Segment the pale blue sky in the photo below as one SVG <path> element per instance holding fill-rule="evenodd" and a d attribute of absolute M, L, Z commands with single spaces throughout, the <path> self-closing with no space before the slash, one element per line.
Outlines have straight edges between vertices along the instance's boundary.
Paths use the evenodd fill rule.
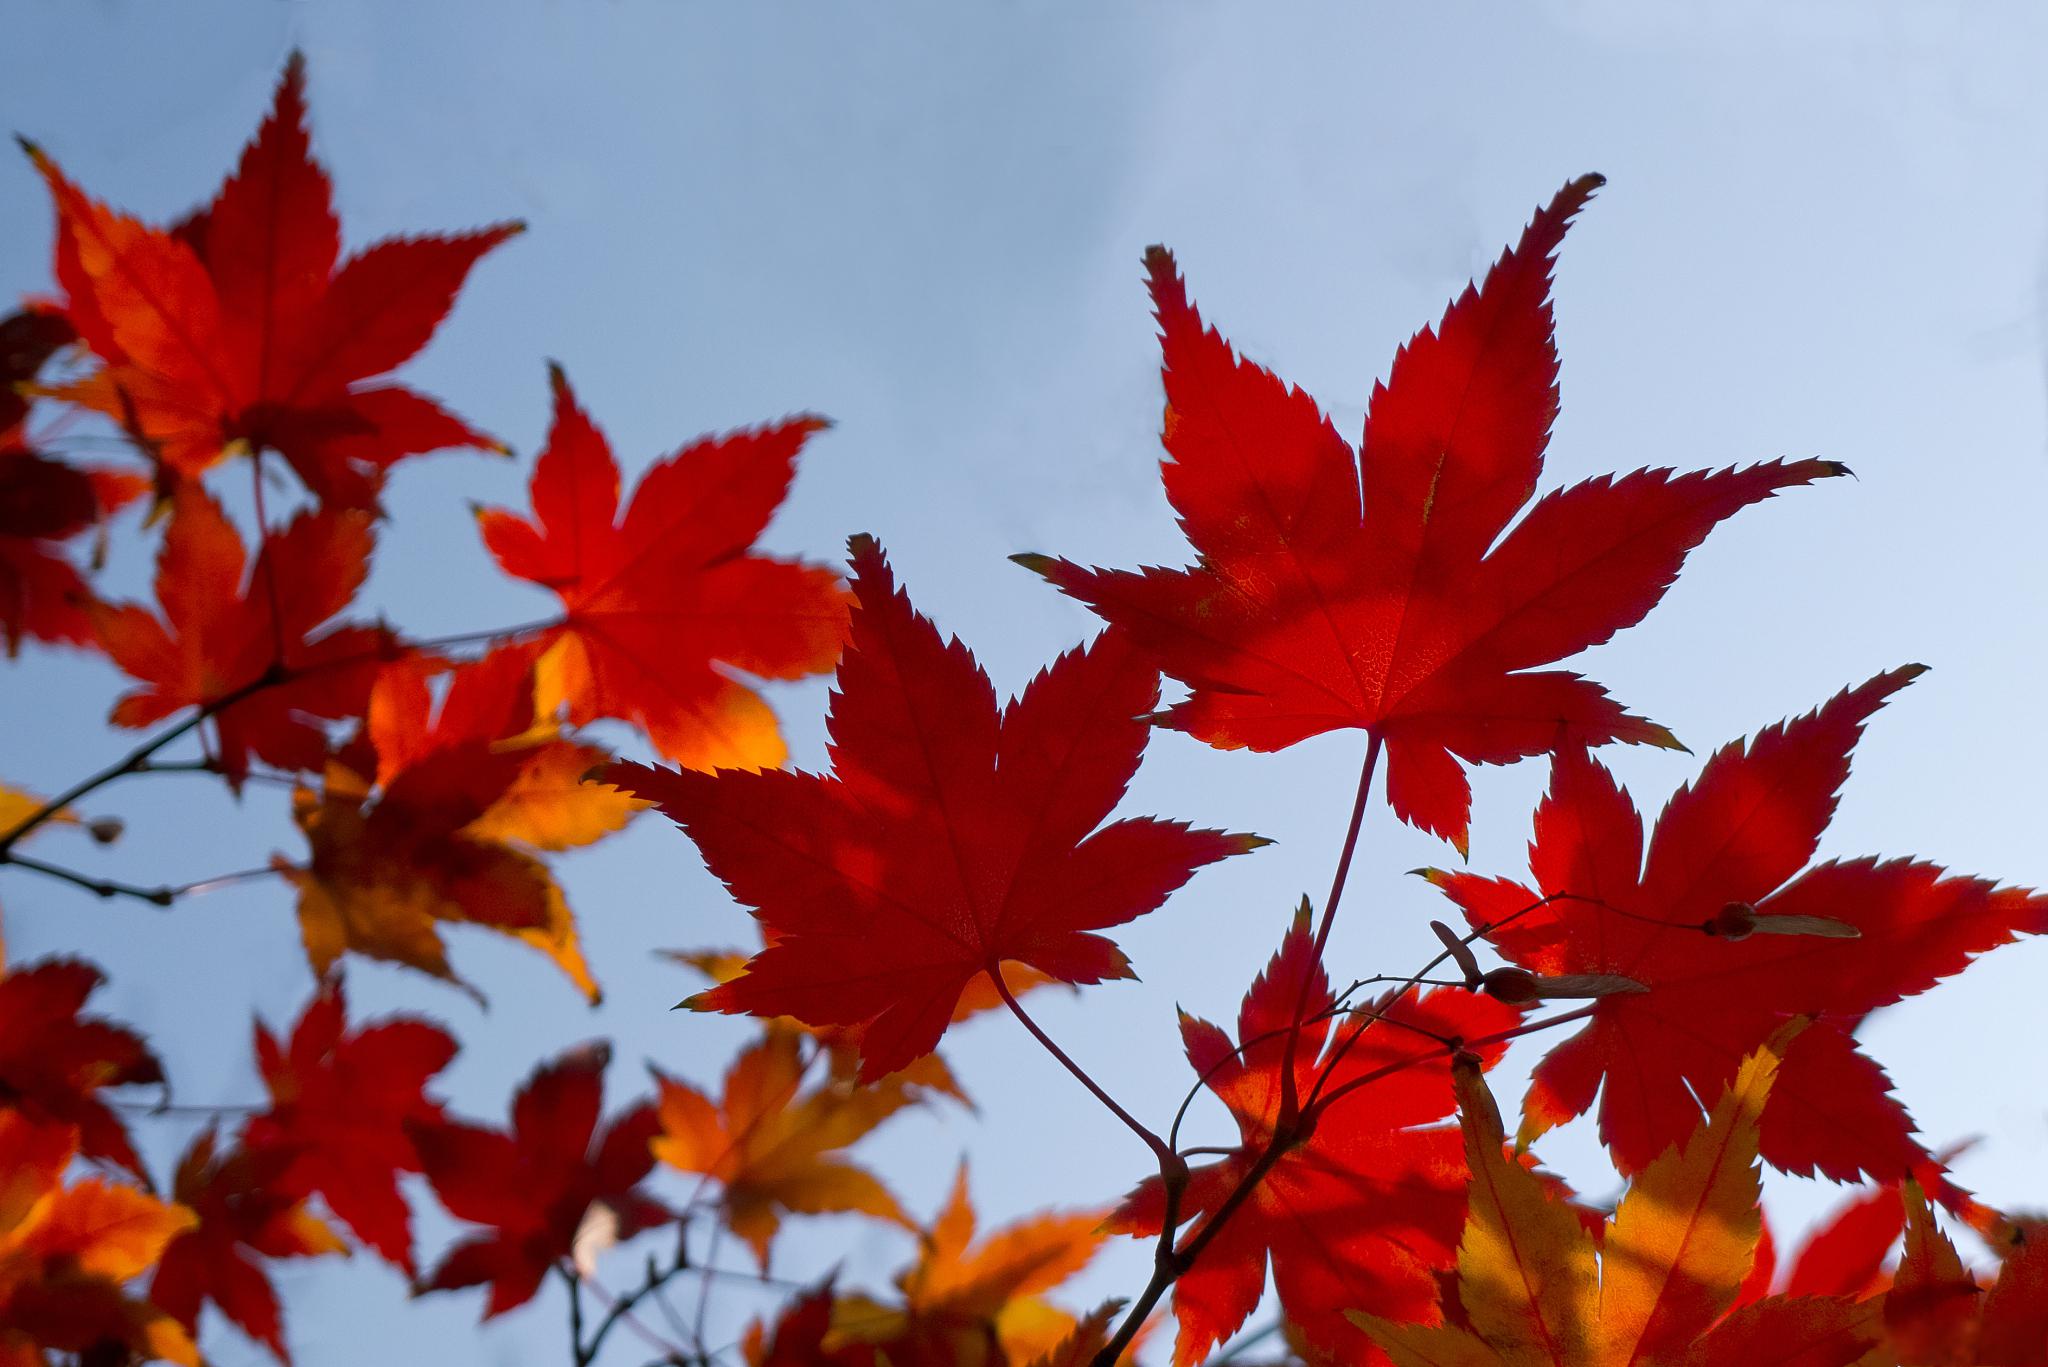
<path fill-rule="evenodd" d="M 521 450 L 519 465 L 445 456 L 403 470 L 369 599 L 423 635 L 531 619 L 544 600 L 496 575 L 474 536 L 465 500 L 516 503 L 545 419 L 544 357 L 562 360 L 630 469 L 700 433 L 810 408 L 831 415 L 769 540 L 827 557 L 855 530 L 880 534 L 917 604 L 972 645 L 1009 690 L 1093 622 L 1003 557 L 1030 548 L 1118 566 L 1184 556 L 1156 481 L 1157 361 L 1137 257 L 1153 240 L 1175 246 L 1202 309 L 1249 353 L 1316 394 L 1349 434 L 1391 356 L 1567 177 L 1596 169 L 1611 181 L 1568 240 L 1557 286 L 1565 396 L 1547 480 L 1660 463 L 1689 468 L 1789 455 L 1845 460 L 1860 477 L 1786 495 L 1718 532 L 1650 622 L 1588 658 L 1590 671 L 1702 752 L 1906 659 L 1935 666 L 1872 725 L 1826 854 L 1916 853 L 1970 872 L 2048 885 L 2041 821 L 2044 552 L 2043 186 L 2048 186 L 2047 18 L 2027 4 L 1033 5 L 495 4 L 17 4 L 0 57 L 0 122 L 42 140 L 89 189 L 148 216 L 169 217 L 210 192 L 260 117 L 287 49 L 307 51 L 318 149 L 336 175 L 347 241 L 522 216 L 533 231 L 487 260 L 412 379 Z M 1121 937 L 1145 980 L 1041 1005 L 1042 1019 L 1142 1116 L 1165 1117 L 1184 1086 L 1172 1005 L 1223 1018 L 1276 941 L 1293 898 L 1327 880 L 1361 745 L 1343 733 L 1271 758 L 1220 754 L 1163 734 L 1127 808 L 1268 834 L 1278 845 L 1213 871 Z M 617 1039 L 616 1097 L 641 1086 L 640 1058 L 710 1081 L 744 1029 L 666 1010 L 688 985 L 649 948 L 738 941 L 745 924 L 678 834 L 656 820 L 562 867 L 609 1003 L 594 1014 L 537 957 L 458 934 L 457 963 L 493 996 L 489 1015 L 431 981 L 366 965 L 349 974 L 361 1009 L 414 1008 L 446 1019 L 468 1046 L 447 1082 L 459 1110 L 490 1115 L 543 1053 L 591 1034 Z M 248 1016 L 289 1017 L 310 987 L 285 893 L 272 886 L 226 890 L 160 915 L 12 877 L 0 881 L 11 956 L 81 950 L 114 972 L 100 1008 L 154 1031 L 186 1101 L 251 1099 Z M 1144 1153 L 1005 1021 L 984 1020 L 947 1045 L 982 1111 L 904 1118 L 868 1150 L 914 1211 L 934 1208 L 962 1151 L 988 1217 L 1108 1200 L 1143 1171 Z M 2041 1206 L 2048 1137 L 2039 1049 L 2048 945 L 2014 947 L 1865 1032 L 1935 1142 L 1986 1135 L 1959 1171 L 1991 1200 Z M 556 1363 L 565 1330 L 557 1291 L 478 1336 L 474 1293 L 406 1305 L 398 1276 L 368 1259 L 285 1270 L 292 1340 L 307 1367 L 428 1355 L 452 1363 Z M 255 790 L 239 810 L 185 779 L 115 788 L 96 805 L 132 820 L 107 869 L 145 879 L 200 877 L 299 848 L 275 795 Z M 98 724 L 119 681 L 105 663 L 33 650 L 1 675 L 0 775 L 55 788 L 121 748 Z M 1407 968 L 1426 956 L 1435 895 L 1400 871 L 1455 855 L 1374 811 L 1331 959 L 1341 975 Z M 47 287 L 48 203 L 25 163 L 0 161 L 0 294 Z M 1541 764 L 1480 776 L 1472 866 L 1518 873 Z M 900 1235 L 818 1220 L 786 1236 L 778 1270 L 805 1276 L 840 1256 L 869 1283 L 908 1251 Z M 803 763 L 822 763 L 822 685 L 774 691 Z M 1692 772 L 1686 755 L 1609 753 L 1647 806 Z M 1541 1150 L 1597 1193 L 1611 1186 L 1581 1126 Z M 1133 1244 L 1099 1263 L 1085 1294 L 1132 1294 L 1146 1254 Z M 1773 1206 L 1796 1223 L 1826 1198 L 1808 1183 L 1773 1181 Z M 148 572 L 131 539 L 117 542 L 113 582 L 133 587 Z M 713 1314 L 725 1340 L 760 1302 L 736 1291 Z M 217 1362 L 254 1363 L 259 1350 L 222 1334 Z M 145 1121 L 159 1161 L 188 1130 Z M 1223 1139 L 1221 1111 L 1201 1110 L 1197 1134 Z M 53 837 L 50 857 L 102 858 Z"/>

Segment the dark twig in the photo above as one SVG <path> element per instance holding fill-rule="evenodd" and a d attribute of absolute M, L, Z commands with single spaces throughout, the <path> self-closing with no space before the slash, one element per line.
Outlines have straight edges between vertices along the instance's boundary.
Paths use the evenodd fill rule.
<path fill-rule="evenodd" d="M 1023 1008 L 1004 980 L 1000 966 L 989 969 L 989 974 L 1008 1009 L 1049 1054 L 1071 1074 L 1108 1110 L 1147 1145 L 1161 1165 L 1162 1176 L 1171 1168 L 1183 1167 L 1170 1146 L 1148 1127 L 1134 1117 L 1054 1041 Z"/>

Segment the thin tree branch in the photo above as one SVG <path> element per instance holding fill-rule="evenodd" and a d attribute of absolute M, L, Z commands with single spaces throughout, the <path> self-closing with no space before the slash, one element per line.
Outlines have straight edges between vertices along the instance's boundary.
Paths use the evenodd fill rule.
<path fill-rule="evenodd" d="M 122 897 L 145 902 L 158 907 L 168 907 L 181 898 L 231 884 L 280 874 L 284 871 L 276 866 L 265 866 L 235 871 L 183 884 L 148 887 L 97 877 L 26 855 L 9 852 L 0 863 L 72 885 L 103 899 Z"/>
<path fill-rule="evenodd" d="M 998 964 L 988 972 L 1006 1006 L 1032 1036 L 1105 1107 L 1149 1147 L 1160 1164 L 1163 1176 L 1170 1168 L 1183 1167 L 1171 1147 L 1155 1133 L 1132 1115 L 1055 1042 L 1024 1009 L 1004 980 Z"/>
<path fill-rule="evenodd" d="M 12 847 L 79 799 L 124 776 L 138 771 L 154 754 L 224 710 L 291 677 L 289 672 L 276 665 L 259 677 L 195 709 L 192 715 L 157 734 L 120 760 L 79 781 L 57 797 L 50 799 L 17 826 L 0 836 L 0 864 L 12 859 Z"/>
<path fill-rule="evenodd" d="M 1282 1061 L 1279 1118 L 1274 1143 L 1279 1143 L 1300 1112 L 1294 1066 L 1304 1020 L 1309 1010 L 1310 986 L 1320 968 L 1337 910 L 1357 848 L 1363 820 L 1382 747 L 1380 734 L 1371 730 L 1347 830 L 1316 932 L 1310 961 L 1303 972 Z"/>

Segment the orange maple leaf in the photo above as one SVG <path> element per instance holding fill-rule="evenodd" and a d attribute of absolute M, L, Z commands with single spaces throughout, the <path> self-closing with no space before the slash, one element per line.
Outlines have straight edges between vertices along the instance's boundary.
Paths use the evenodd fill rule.
<path fill-rule="evenodd" d="M 806 1092 L 801 1088 L 807 1067 L 799 1035 L 773 1030 L 737 1058 L 726 1074 L 721 1099 L 717 1103 L 686 1083 L 656 1072 L 662 1133 L 652 1142 L 655 1158 L 675 1169 L 718 1181 L 724 1224 L 749 1245 L 764 1271 L 782 1214 L 860 1213 L 907 1226 L 909 1222 L 894 1197 L 876 1177 L 838 1154 L 898 1111 L 918 1101 L 912 1085 L 899 1073 L 865 1088 L 830 1079 Z"/>
<path fill-rule="evenodd" d="M 278 864 L 299 889 L 299 916 L 309 962 L 322 975 L 347 951 L 394 961 L 460 984 L 439 933 L 442 924 L 476 924 L 511 935 L 548 955 L 593 1002 L 601 995 L 585 964 L 572 915 L 552 873 L 538 852 L 582 846 L 622 827 L 642 803 L 612 787 L 581 782 L 582 775 L 610 756 L 534 727 L 531 653 L 512 648 L 455 669 L 437 714 L 428 682 L 440 665 L 420 659 L 387 667 L 372 690 L 363 734 L 328 762 L 320 793 L 301 788 L 293 805 L 312 852 L 305 866 Z"/>
<path fill-rule="evenodd" d="M 621 511 L 620 472 L 604 437 L 577 403 L 562 371 L 553 369 L 554 421 L 531 480 L 532 521 L 501 509 L 476 512 L 485 543 L 506 573 L 555 591 L 565 608 L 561 620 L 542 633 L 542 710 L 564 705 L 575 725 L 610 716 L 638 725 L 664 756 L 690 768 L 774 768 L 787 754 L 773 712 L 741 678 L 794 679 L 830 670 L 844 638 L 846 607 L 837 575 L 821 566 L 766 555 L 750 549 L 789 489 L 798 453 L 824 421 L 807 415 L 759 429 L 700 439 L 651 467 Z"/>
<path fill-rule="evenodd" d="M 198 1350 L 185 1330 L 166 1312 L 125 1292 L 124 1286 L 154 1265 L 169 1242 L 196 1222 L 190 1209 L 162 1202 L 140 1190 L 91 1176 L 65 1186 L 62 1175 L 76 1151 L 74 1135 L 65 1128 L 37 1126 L 13 1111 L 0 1111 L 0 1361 L 28 1364 L 43 1362 L 42 1351 L 73 1353 L 95 1361 L 109 1351 L 198 1367 Z"/>
<path fill-rule="evenodd" d="M 963 1162 L 948 1201 L 924 1236 L 917 1260 L 896 1279 L 902 1302 L 891 1306 L 857 1294 L 836 1301 L 823 1347 L 840 1362 L 876 1367 L 998 1367 L 1029 1362 L 1051 1351 L 1075 1329 L 1076 1318 L 1045 1301 L 1042 1295 L 1076 1274 L 1090 1262 L 1106 1237 L 1100 1212 L 1051 1213 L 1028 1217 L 976 1239 L 976 1221 Z"/>

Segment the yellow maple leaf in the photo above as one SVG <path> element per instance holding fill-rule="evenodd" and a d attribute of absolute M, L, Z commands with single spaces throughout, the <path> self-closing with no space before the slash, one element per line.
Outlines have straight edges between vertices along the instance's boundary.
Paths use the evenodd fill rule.
<path fill-rule="evenodd" d="M 1400 1367 L 1744 1367 L 1759 1360 L 1760 1345 L 1796 1345 L 1805 1356 L 1760 1359 L 1842 1367 L 1858 1358 L 1877 1337 L 1871 1306 L 1837 1298 L 1769 1298 L 1726 1314 L 1754 1258 L 1760 1232 L 1757 1127 L 1783 1052 L 1796 1028 L 1789 1028 L 1744 1061 L 1733 1083 L 1689 1142 L 1668 1151 L 1640 1174 L 1597 1243 L 1565 1202 L 1545 1189 L 1540 1178 L 1506 1154 L 1500 1115 L 1477 1067 L 1460 1063 L 1456 1074 L 1471 1182 L 1467 1222 L 1459 1253 L 1454 1304 L 1443 1325 L 1405 1325 L 1366 1315 L 1352 1317 Z"/>

